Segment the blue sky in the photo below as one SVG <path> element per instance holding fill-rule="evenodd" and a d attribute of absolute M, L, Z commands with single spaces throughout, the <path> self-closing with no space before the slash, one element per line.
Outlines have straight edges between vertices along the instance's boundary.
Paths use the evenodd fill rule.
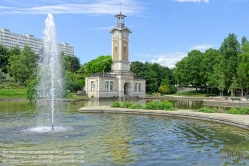
<path fill-rule="evenodd" d="M 16 33 L 25 34 L 32 34 L 38 38 L 42 38 L 42 32 L 44 28 L 44 22 L 48 13 L 53 14 L 56 26 L 57 34 L 57 42 L 66 42 L 75 46 L 75 55 L 80 58 L 82 64 L 96 58 L 100 55 L 111 55 L 111 35 L 109 32 L 116 23 L 115 15 L 119 13 L 120 9 L 120 1 L 122 5 L 122 13 L 127 16 L 125 20 L 126 25 L 133 32 L 130 36 L 130 61 L 154 62 L 172 68 L 176 62 L 185 56 L 193 49 L 197 49 L 204 51 L 209 48 L 213 48 L 218 49 L 225 38 L 231 33 L 235 33 L 240 42 L 243 35 L 249 39 L 249 0 L 20 0 L 0 0 L 0 28 L 7 28 Z"/>

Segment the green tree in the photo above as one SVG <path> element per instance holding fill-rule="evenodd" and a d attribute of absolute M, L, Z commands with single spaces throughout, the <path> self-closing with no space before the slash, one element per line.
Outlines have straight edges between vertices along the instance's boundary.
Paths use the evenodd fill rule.
<path fill-rule="evenodd" d="M 202 53 L 198 50 L 193 50 L 189 52 L 187 57 L 185 57 L 180 61 L 176 63 L 176 68 L 175 66 L 174 72 L 176 79 L 179 85 L 184 86 L 193 85 L 196 87 L 196 91 L 197 93 L 197 88 L 199 85 L 200 87 L 202 83 L 205 83 L 205 81 L 202 77 L 201 72 L 201 66 L 203 57 L 203 53 Z"/>
<path fill-rule="evenodd" d="M 241 44 L 242 48 L 245 44 L 249 44 L 249 42 L 245 36 L 243 36 L 241 42 Z"/>
<path fill-rule="evenodd" d="M 218 78 L 217 72 L 216 74 L 215 70 L 215 65 L 219 63 L 219 59 L 221 55 L 220 51 L 210 48 L 204 52 L 201 67 L 200 74 L 202 78 L 203 82 L 204 83 L 210 87 L 211 87 L 211 94 L 213 89 L 214 88 L 218 86 L 217 80 Z"/>
<path fill-rule="evenodd" d="M 173 71 L 174 73 L 177 84 L 181 86 L 188 86 L 189 84 L 189 80 L 187 76 L 188 76 L 187 65 L 188 65 L 187 62 L 187 57 L 184 57 L 184 58 L 177 62 Z"/>
<path fill-rule="evenodd" d="M 87 76 L 91 76 L 89 75 L 93 73 L 98 73 L 109 72 L 111 69 L 112 57 L 110 55 L 106 56 L 105 56 L 102 55 L 97 58 L 89 62 L 85 65 L 85 72 Z"/>
<path fill-rule="evenodd" d="M 80 70 L 77 70 L 75 78 L 76 78 L 77 85 L 78 83 L 82 88 L 85 84 L 85 76 L 86 78 L 85 69 L 85 65 L 81 65 L 79 69 Z"/>
<path fill-rule="evenodd" d="M 229 89 L 232 93 L 233 94 L 235 95 L 236 90 L 238 87 L 236 76 L 233 76 L 232 81 L 232 83 L 230 87 L 229 88 Z"/>
<path fill-rule="evenodd" d="M 21 49 L 17 46 L 14 47 L 9 50 L 10 57 L 11 56 L 16 55 L 20 55 L 21 53 Z"/>
<path fill-rule="evenodd" d="M 239 59 L 239 63 L 237 71 L 238 79 L 239 88 L 241 88 L 242 90 L 242 94 L 243 96 L 243 88 L 247 88 L 247 92 L 248 94 L 249 82 L 249 43 L 247 43 L 242 46 L 242 53 L 238 55 Z"/>
<path fill-rule="evenodd" d="M 203 54 L 198 50 L 192 50 L 192 51 L 188 53 L 187 66 L 188 76 L 187 76 L 189 84 L 191 84 L 195 86 L 197 93 L 197 87 L 200 86 L 201 88 L 201 84 L 206 82 L 202 79 L 201 72 L 201 67 L 200 65 L 202 64 Z"/>
<path fill-rule="evenodd" d="M 77 71 L 78 69 L 79 71 L 80 66 L 80 62 L 78 57 L 74 56 L 66 55 L 62 54 L 62 62 L 64 69 L 65 70 L 69 71 L 73 73 Z"/>
<path fill-rule="evenodd" d="M 225 76 L 222 72 L 219 76 L 217 81 L 218 89 L 221 90 L 222 94 L 223 97 L 224 90 L 226 86 L 225 85 Z"/>
<path fill-rule="evenodd" d="M 237 39 L 237 37 L 235 34 L 231 33 L 227 38 L 226 37 L 220 47 L 220 50 L 224 58 L 221 59 L 220 64 L 221 67 L 220 68 L 221 72 L 225 74 L 225 83 L 226 87 L 230 87 L 232 79 L 234 75 L 237 75 L 238 59 L 238 54 L 242 53 L 241 52 L 240 44 Z"/>
<path fill-rule="evenodd" d="M 13 77 L 15 81 L 23 85 L 27 85 L 35 76 L 36 70 L 36 56 L 29 46 L 25 45 L 23 50 L 21 54 L 19 55 L 12 55 L 9 59 L 9 69 L 8 67 L 9 72 Z"/>
<path fill-rule="evenodd" d="M 0 46 L 0 69 L 3 71 L 1 72 L 8 73 L 8 68 L 7 70 L 8 62 L 10 56 L 8 48 L 4 47 L 1 43 Z"/>

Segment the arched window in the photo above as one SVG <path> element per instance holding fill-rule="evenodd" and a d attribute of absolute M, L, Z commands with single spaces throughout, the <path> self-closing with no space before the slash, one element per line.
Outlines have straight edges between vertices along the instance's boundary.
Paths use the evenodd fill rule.
<path fill-rule="evenodd" d="M 118 50 L 117 46 L 118 47 L 116 44 L 115 49 L 116 54 Z"/>
<path fill-rule="evenodd" d="M 124 44 L 124 52 L 126 52 L 126 46 Z"/>

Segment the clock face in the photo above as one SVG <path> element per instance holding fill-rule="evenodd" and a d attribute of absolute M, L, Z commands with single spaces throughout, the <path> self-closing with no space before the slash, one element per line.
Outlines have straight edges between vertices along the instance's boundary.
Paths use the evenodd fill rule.
<path fill-rule="evenodd" d="M 114 38 L 117 38 L 118 37 L 118 33 L 117 30 L 114 34 Z"/>
<path fill-rule="evenodd" d="M 127 32 L 123 32 L 123 37 L 126 38 L 128 37 L 128 33 Z"/>

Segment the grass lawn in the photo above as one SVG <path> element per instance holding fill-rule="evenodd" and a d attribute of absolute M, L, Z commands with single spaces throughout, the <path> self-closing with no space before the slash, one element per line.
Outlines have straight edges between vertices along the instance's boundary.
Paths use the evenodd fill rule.
<path fill-rule="evenodd" d="M 195 97 L 206 97 L 206 92 L 202 91 L 203 92 L 197 92 L 197 94 L 195 90 L 191 91 L 181 92 L 178 92 L 174 94 L 171 95 L 174 96 L 180 96 Z"/>
<path fill-rule="evenodd" d="M 25 89 L 0 89 L 0 98 L 27 98 L 27 90 Z"/>

